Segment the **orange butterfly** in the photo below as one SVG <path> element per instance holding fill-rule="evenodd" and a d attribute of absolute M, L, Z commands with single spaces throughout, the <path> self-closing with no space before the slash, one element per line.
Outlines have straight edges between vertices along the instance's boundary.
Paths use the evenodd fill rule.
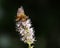
<path fill-rule="evenodd" d="M 26 16 L 22 7 L 20 9 L 19 7 L 17 14 L 16 21 L 21 21 L 19 20 L 23 21 L 26 21 L 28 18 L 28 16 Z"/>

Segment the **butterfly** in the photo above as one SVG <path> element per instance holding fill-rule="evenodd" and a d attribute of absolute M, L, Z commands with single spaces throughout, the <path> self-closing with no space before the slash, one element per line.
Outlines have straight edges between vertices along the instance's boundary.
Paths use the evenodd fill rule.
<path fill-rule="evenodd" d="M 23 7 L 20 7 L 17 12 L 16 21 L 21 21 L 19 20 L 23 21 L 26 21 L 28 18 L 29 17 L 25 15 Z"/>

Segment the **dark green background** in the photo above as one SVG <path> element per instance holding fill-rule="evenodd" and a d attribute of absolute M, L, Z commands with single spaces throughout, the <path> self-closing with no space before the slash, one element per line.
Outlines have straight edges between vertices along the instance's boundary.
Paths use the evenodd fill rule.
<path fill-rule="evenodd" d="M 19 33 L 15 31 L 15 26 L 16 28 L 15 23 L 15 19 L 17 11 L 17 10 L 20 6 L 24 6 L 23 7 L 27 16 L 28 14 L 31 19 L 32 23 L 32 24 L 35 30 L 35 32 L 36 40 L 37 40 L 34 45 L 35 47 L 36 48 L 60 48 L 60 31 L 59 33 L 60 29 L 59 30 L 60 26 L 59 28 L 60 23 L 59 25 L 60 20 L 59 22 L 60 17 L 59 19 L 60 11 L 60 7 L 58 6 L 60 6 L 59 2 L 58 2 L 55 0 L 0 0 L 0 12 L 3 12 L 1 13 L 0 14 L 0 39 L 1 41 L 1 36 L 6 36 L 7 40 L 9 39 L 10 45 L 4 46 L 0 44 L 0 48 L 27 48 L 28 46 L 29 45 L 25 44 L 21 41 L 20 40 Z"/>

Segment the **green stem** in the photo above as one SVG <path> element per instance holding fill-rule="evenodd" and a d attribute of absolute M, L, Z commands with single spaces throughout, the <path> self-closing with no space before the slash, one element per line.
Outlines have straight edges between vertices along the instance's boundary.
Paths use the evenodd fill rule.
<path fill-rule="evenodd" d="M 30 46 L 27 48 L 31 48 L 31 44 L 27 44 Z"/>

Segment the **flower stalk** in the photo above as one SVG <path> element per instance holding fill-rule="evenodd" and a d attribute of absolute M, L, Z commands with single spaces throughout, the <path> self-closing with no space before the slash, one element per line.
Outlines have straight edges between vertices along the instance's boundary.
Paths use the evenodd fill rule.
<path fill-rule="evenodd" d="M 32 25 L 31 26 L 31 21 L 27 15 L 26 17 L 26 14 L 24 12 L 23 7 L 20 7 L 17 12 L 16 23 L 16 29 L 22 37 L 20 38 L 23 42 L 28 44 L 29 47 L 27 48 L 32 48 L 34 47 L 30 45 L 33 44 L 35 40 L 33 27 L 31 27 Z"/>

